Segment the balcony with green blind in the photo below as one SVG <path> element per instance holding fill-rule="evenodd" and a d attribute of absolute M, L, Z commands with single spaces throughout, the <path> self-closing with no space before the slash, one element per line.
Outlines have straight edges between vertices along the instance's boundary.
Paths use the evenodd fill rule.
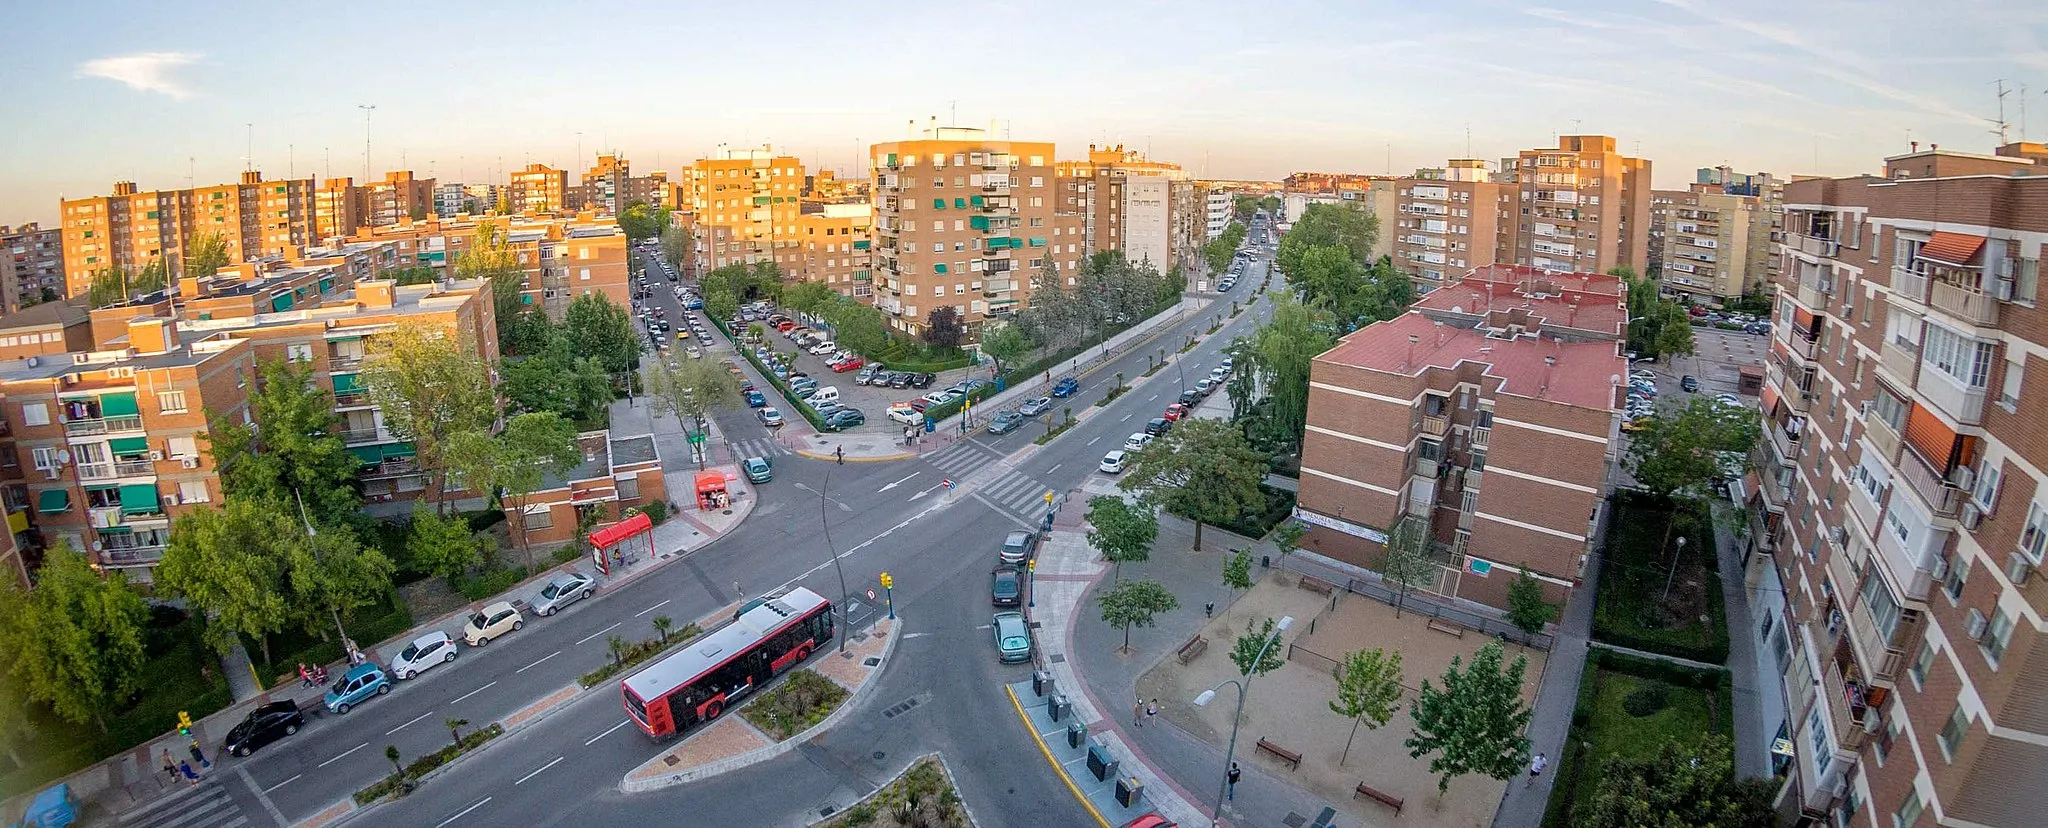
<path fill-rule="evenodd" d="M 947 208 L 947 201 L 943 198 L 933 198 L 933 208 L 937 210 L 943 210 Z"/>
<path fill-rule="evenodd" d="M 119 503 L 123 516 L 156 515 L 163 513 L 160 495 L 155 483 L 123 485 L 119 487 Z"/>
<path fill-rule="evenodd" d="M 66 414 L 65 427 L 67 435 L 81 436 L 143 430 L 143 424 L 135 392 L 119 392 L 90 397 L 66 398 L 61 401 Z"/>
<path fill-rule="evenodd" d="M 1023 240 L 1012 237 L 993 237 L 985 240 L 985 249 L 991 251 L 1010 249 L 1018 249 L 1023 247 Z"/>
<path fill-rule="evenodd" d="M 347 373 L 337 372 L 332 375 L 334 399 L 337 408 L 361 407 L 371 405 L 366 389 L 361 385 L 360 376 L 352 372 Z"/>

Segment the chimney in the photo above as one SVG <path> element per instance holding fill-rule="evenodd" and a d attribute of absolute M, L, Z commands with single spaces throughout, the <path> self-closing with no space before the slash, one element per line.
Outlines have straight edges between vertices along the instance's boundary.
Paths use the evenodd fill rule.
<path fill-rule="evenodd" d="M 240 183 L 244 185 L 252 185 L 259 184 L 263 181 L 261 171 L 248 170 L 241 173 L 240 178 Z"/>
<path fill-rule="evenodd" d="M 1419 336 L 1412 334 L 1407 337 L 1409 345 L 1407 356 L 1402 367 L 1405 370 L 1414 363 L 1414 347 L 1419 341 Z"/>
<path fill-rule="evenodd" d="M 176 320 L 172 318 L 152 317 L 142 317 L 131 320 L 128 325 L 128 330 L 130 346 L 139 354 L 155 354 L 172 352 L 178 349 L 180 343 L 176 329 Z"/>
<path fill-rule="evenodd" d="M 1555 356 L 1544 356 L 1545 369 L 1541 385 L 1538 390 L 1538 397 L 1545 396 L 1554 371 L 1554 367 L 1557 360 Z"/>
<path fill-rule="evenodd" d="M 1911 151 L 1917 153 L 1918 151 L 1919 143 L 1916 139 L 1916 141 L 1910 141 Z"/>
<path fill-rule="evenodd" d="M 137 191 L 137 187 L 135 183 L 131 181 L 117 181 L 114 185 L 113 195 L 118 196 L 129 196 L 134 195 Z"/>
<path fill-rule="evenodd" d="M 362 309 L 387 309 L 394 306 L 395 281 L 387 279 L 357 281 L 355 285 L 356 304 Z"/>

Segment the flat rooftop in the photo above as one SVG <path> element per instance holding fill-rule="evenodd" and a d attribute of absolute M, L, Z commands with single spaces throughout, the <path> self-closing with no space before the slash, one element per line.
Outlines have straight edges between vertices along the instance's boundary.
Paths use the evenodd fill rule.
<path fill-rule="evenodd" d="M 613 467 L 656 462 L 659 458 L 651 435 L 637 436 L 611 439 L 609 448 Z"/>
<path fill-rule="evenodd" d="M 84 364 L 75 363 L 69 355 L 57 355 L 0 361 L 0 382 L 28 381 L 53 379 L 67 374 L 100 371 L 115 367 L 129 367 L 144 371 L 201 364 L 224 350 L 221 343 L 188 343 L 186 347 L 173 352 L 96 359 Z"/>
<path fill-rule="evenodd" d="M 1522 310 L 1541 320 L 1544 326 L 1583 330 L 1621 337 L 1628 321 L 1625 300 L 1619 293 L 1617 277 L 1592 274 L 1571 274 L 1557 277 L 1535 276 L 1520 279 L 1476 278 L 1470 276 L 1432 291 L 1418 299 L 1414 308 L 1482 317 L 1492 313 Z"/>
<path fill-rule="evenodd" d="M 1341 338 L 1339 344 L 1317 357 L 1315 361 L 1413 377 L 1431 368 L 1450 369 L 1469 362 L 1487 365 L 1485 375 L 1502 379 L 1499 393 L 1600 410 L 1614 409 L 1616 385 L 1628 371 L 1613 342 L 1568 343 L 1527 335 L 1512 339 L 1490 337 L 1479 331 L 1439 324 L 1415 310 L 1394 319 L 1374 324 Z M 1555 359 L 1555 365 L 1546 364 L 1546 357 Z"/>

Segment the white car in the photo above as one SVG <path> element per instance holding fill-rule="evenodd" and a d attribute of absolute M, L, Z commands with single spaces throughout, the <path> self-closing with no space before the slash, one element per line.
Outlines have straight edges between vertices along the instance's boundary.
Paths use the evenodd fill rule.
<path fill-rule="evenodd" d="M 390 671 L 400 680 L 411 679 L 423 671 L 437 665 L 455 660 L 457 647 L 453 639 L 446 633 L 438 631 L 419 636 L 391 660 Z"/>
<path fill-rule="evenodd" d="M 1099 471 L 1106 474 L 1117 474 L 1123 471 L 1127 463 L 1129 456 L 1124 450 L 1112 450 L 1105 455 L 1099 465 Z"/>
<path fill-rule="evenodd" d="M 1130 434 L 1122 450 L 1129 452 L 1141 451 L 1155 439 L 1153 435 L 1141 432 Z"/>
<path fill-rule="evenodd" d="M 832 342 L 828 340 L 819 343 L 808 349 L 808 352 L 814 355 L 823 355 L 831 353 L 837 350 L 837 346 Z"/>
<path fill-rule="evenodd" d="M 490 640 L 521 628 L 523 621 L 521 613 L 510 603 L 501 601 L 489 605 L 471 615 L 463 630 L 463 639 L 470 647 L 486 646 Z"/>
<path fill-rule="evenodd" d="M 1716 401 L 1725 406 L 1741 408 L 1743 404 L 1742 400 L 1733 394 L 1724 393 L 1716 396 Z"/>

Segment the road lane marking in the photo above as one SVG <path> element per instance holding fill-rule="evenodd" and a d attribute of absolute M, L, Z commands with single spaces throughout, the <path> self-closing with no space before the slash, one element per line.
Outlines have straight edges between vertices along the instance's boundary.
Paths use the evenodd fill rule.
<path fill-rule="evenodd" d="M 1055 464 L 1047 470 L 1047 474 L 1054 472 L 1064 464 L 1059 462 L 1059 464 Z"/>
<path fill-rule="evenodd" d="M 879 491 L 887 491 L 894 488 L 915 477 L 922 472 L 913 472 L 913 473 L 893 482 L 881 487 Z"/>
<path fill-rule="evenodd" d="M 428 718 L 433 713 L 427 713 L 405 723 L 393 728 L 386 733 L 387 737 L 413 724 Z"/>
<path fill-rule="evenodd" d="M 515 671 L 515 673 L 522 673 L 560 654 L 561 651 L 557 651 Z"/>
<path fill-rule="evenodd" d="M 633 617 L 639 617 L 644 615 L 670 603 L 673 599 L 666 599 L 637 613 Z"/>
<path fill-rule="evenodd" d="M 356 751 L 368 746 L 367 741 L 323 762 L 316 766 L 323 768 L 339 760 Z"/>
<path fill-rule="evenodd" d="M 523 782 L 563 761 L 563 757 L 557 757 L 555 759 L 515 781 L 515 785 L 522 784 Z"/>
<path fill-rule="evenodd" d="M 627 719 L 601 733 L 584 743 L 588 746 L 618 730 L 631 722 L 631 720 Z"/>
<path fill-rule="evenodd" d="M 303 774 L 295 774 L 289 778 L 269 787 L 262 789 L 265 794 L 270 793 L 299 778 Z"/>
<path fill-rule="evenodd" d="M 789 580 L 771 592 L 786 589 L 817 573 L 830 566 L 835 566 L 834 561 L 847 558 L 866 547 L 919 519 L 950 504 L 942 500 L 905 519 L 894 526 L 838 555 L 833 559 L 817 565 Z"/>
<path fill-rule="evenodd" d="M 488 796 L 458 813 L 439 823 L 435 828 L 443 828 L 454 821 L 481 807 L 491 801 L 492 797 Z"/>
<path fill-rule="evenodd" d="M 478 688 L 455 699 L 451 704 L 458 703 L 479 693 L 495 685 L 497 681 L 493 681 L 483 686 Z"/>
<path fill-rule="evenodd" d="M 575 642 L 575 645 L 580 645 L 589 641 L 619 626 L 623 622 L 614 622 L 614 623 L 586 637 Z"/>
<path fill-rule="evenodd" d="M 1099 435 L 1098 437 L 1090 439 L 1085 445 L 1087 446 L 1091 446 L 1101 439 Z"/>

